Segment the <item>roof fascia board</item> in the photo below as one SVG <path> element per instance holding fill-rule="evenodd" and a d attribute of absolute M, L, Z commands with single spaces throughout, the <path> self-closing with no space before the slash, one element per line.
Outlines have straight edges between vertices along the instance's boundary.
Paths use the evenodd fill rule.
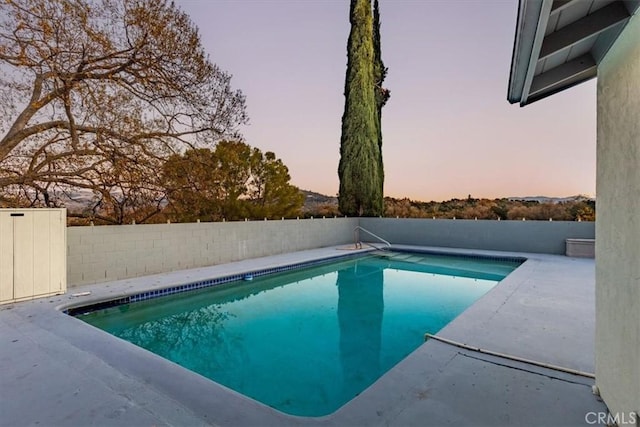
<path fill-rule="evenodd" d="M 543 4 L 542 0 L 520 0 L 518 4 L 517 21 L 512 56 L 512 60 L 509 81 L 507 99 L 511 103 L 521 102 L 526 76 L 529 66 L 529 59 L 533 50 L 537 27 Z"/>
<path fill-rule="evenodd" d="M 530 90 L 538 60 L 542 45 L 545 37 L 545 33 L 552 5 L 553 5 L 553 0 L 542 0 L 540 12 L 536 18 L 537 24 L 531 52 L 529 55 L 529 61 L 526 74 L 520 103 L 521 107 L 527 104 Z"/>

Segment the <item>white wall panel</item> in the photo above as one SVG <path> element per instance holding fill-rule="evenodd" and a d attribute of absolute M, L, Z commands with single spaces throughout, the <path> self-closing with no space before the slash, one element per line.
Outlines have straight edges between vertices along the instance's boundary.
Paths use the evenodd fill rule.
<path fill-rule="evenodd" d="M 0 303 L 8 303 L 37 297 L 64 293 L 66 289 L 66 209 L 0 209 Z"/>
<path fill-rule="evenodd" d="M 13 222 L 14 237 L 13 235 L 14 257 L 13 263 L 14 267 L 14 277 L 13 281 L 14 293 L 14 299 L 24 299 L 33 295 L 34 289 L 34 241 L 33 218 L 38 214 L 23 214 L 24 216 L 10 217 Z"/>
<path fill-rule="evenodd" d="M 13 300 L 13 221 L 8 214 L 0 213 L 0 302 Z"/>

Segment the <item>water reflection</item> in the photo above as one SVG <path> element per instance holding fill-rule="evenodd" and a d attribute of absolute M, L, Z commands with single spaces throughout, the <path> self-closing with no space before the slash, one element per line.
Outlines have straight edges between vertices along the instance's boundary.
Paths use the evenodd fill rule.
<path fill-rule="evenodd" d="M 217 305 L 209 305 L 190 311 L 185 311 L 157 317 L 151 320 L 133 325 L 120 331 L 117 335 L 124 339 L 179 363 L 186 367 L 199 372 L 213 371 L 219 369 L 231 360 L 242 361 L 245 351 L 237 338 L 225 331 L 224 325 L 232 315 L 222 310 Z M 207 356 L 196 358 L 191 357 L 196 351 Z"/>
<path fill-rule="evenodd" d="M 340 351 L 340 358 L 344 380 L 344 395 L 351 397 L 356 395 L 373 382 L 381 375 L 380 355 L 382 342 L 382 326 L 384 306 L 383 291 L 383 269 L 379 266 L 374 266 L 363 263 L 356 263 L 353 267 L 339 271 L 337 279 L 338 294 L 338 315 L 340 335 L 339 341 Z"/>

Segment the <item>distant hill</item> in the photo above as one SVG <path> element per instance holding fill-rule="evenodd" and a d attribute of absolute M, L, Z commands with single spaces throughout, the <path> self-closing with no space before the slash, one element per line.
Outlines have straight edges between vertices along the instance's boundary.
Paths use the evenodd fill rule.
<path fill-rule="evenodd" d="M 506 197 L 507 200 L 512 201 L 519 201 L 545 203 L 551 203 L 553 204 L 569 202 L 595 201 L 595 197 L 579 194 L 579 195 L 563 197 L 535 196 L 518 196 Z M 333 205 L 337 206 L 339 200 L 334 196 L 329 196 L 319 193 L 307 190 L 299 190 L 305 195 L 304 211 L 312 211 L 314 207 L 321 205 Z M 386 199 L 394 200 L 395 198 L 386 197 Z M 415 202 L 422 203 L 419 200 Z"/>
<path fill-rule="evenodd" d="M 329 216 L 338 215 L 338 201 L 337 197 L 324 195 L 316 192 L 305 190 L 300 190 L 305 198 L 302 210 L 304 216 L 315 215 L 325 215 Z"/>
<path fill-rule="evenodd" d="M 595 197 L 591 197 L 586 195 L 574 195 L 576 196 L 562 197 L 533 196 L 515 197 L 508 197 L 507 199 L 511 201 L 534 201 L 540 203 L 554 203 L 552 204 L 561 203 L 572 202 L 591 201 L 595 201 Z"/>

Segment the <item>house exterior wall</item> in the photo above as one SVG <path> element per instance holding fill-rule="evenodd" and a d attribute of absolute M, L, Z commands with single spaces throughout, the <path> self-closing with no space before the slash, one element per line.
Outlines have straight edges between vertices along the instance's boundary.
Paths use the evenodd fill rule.
<path fill-rule="evenodd" d="M 628 422 L 640 423 L 640 417 L 631 413 L 640 413 L 640 16 L 636 13 L 598 67 L 597 106 L 597 182 L 596 267 L 596 383 L 604 400 L 612 414 Z"/>

